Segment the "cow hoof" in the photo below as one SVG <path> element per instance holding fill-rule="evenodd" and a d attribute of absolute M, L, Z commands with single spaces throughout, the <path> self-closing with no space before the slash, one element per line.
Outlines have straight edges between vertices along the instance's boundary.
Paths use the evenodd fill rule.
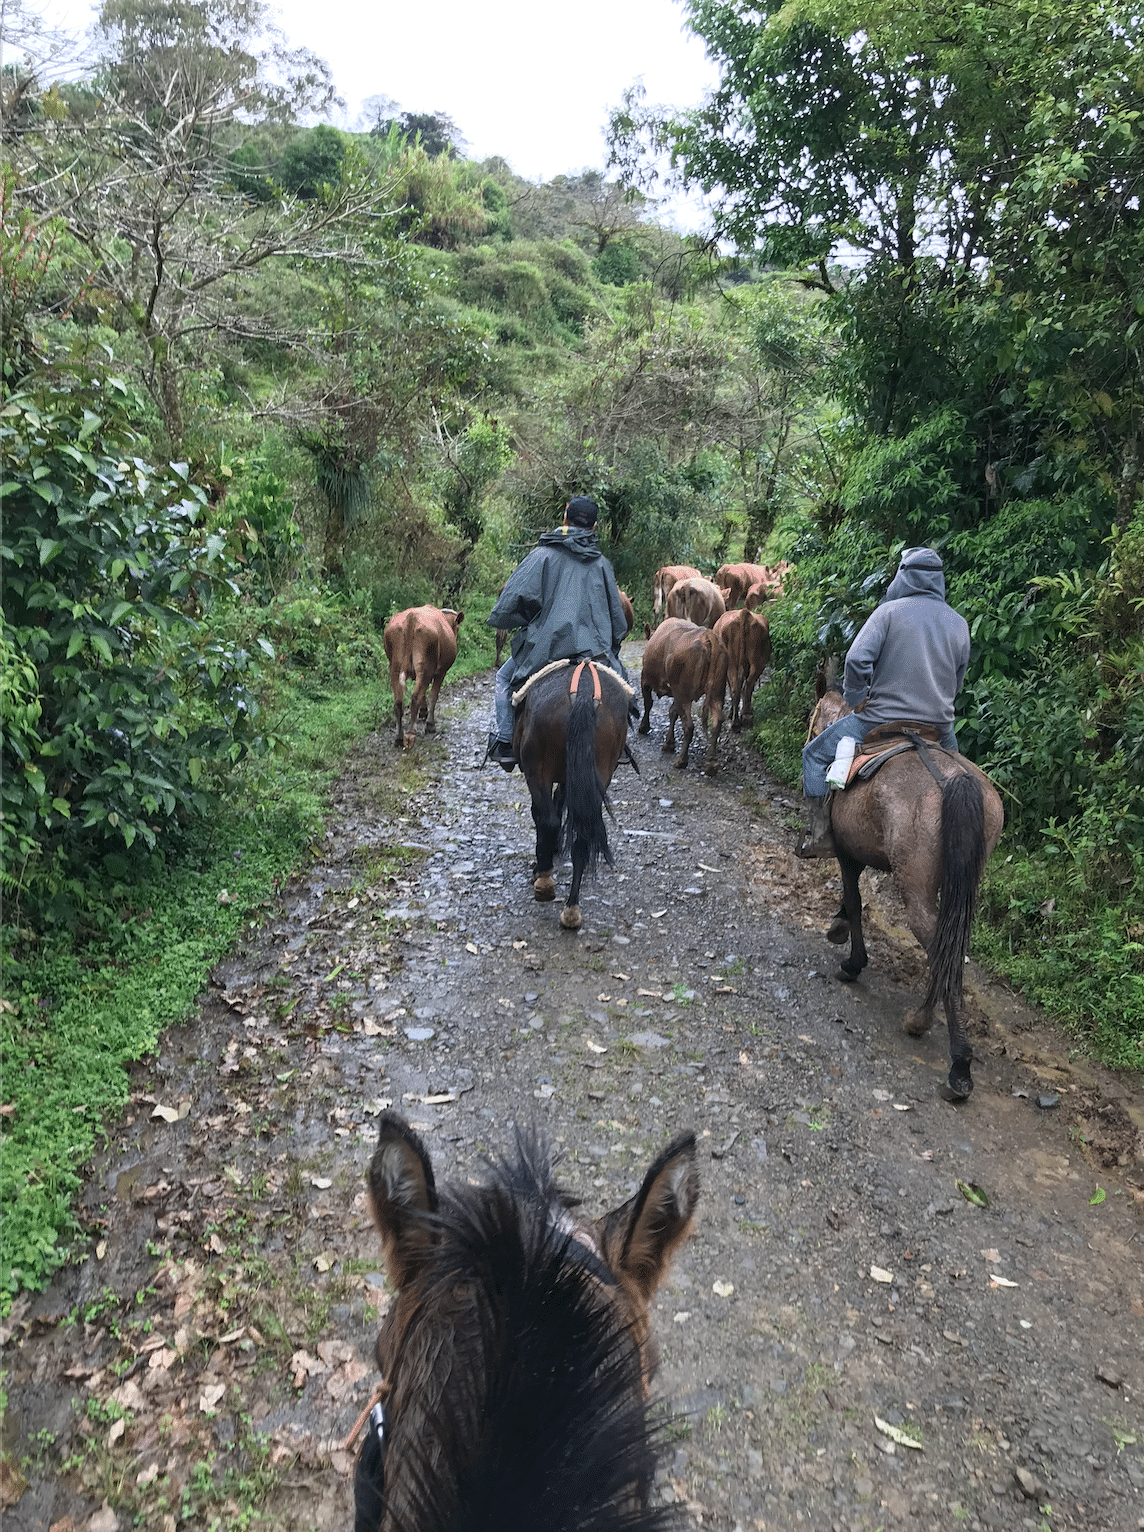
<path fill-rule="evenodd" d="M 840 916 L 836 916 L 832 921 L 825 934 L 828 941 L 834 944 L 845 944 L 850 938 L 850 925 L 848 920 Z"/>
<path fill-rule="evenodd" d="M 717 763 L 712 762 L 704 767 L 705 774 L 710 777 L 716 775 L 718 770 Z"/>
<path fill-rule="evenodd" d="M 650 722 L 646 719 L 640 723 L 637 732 L 641 735 L 647 735 L 650 731 Z"/>
<path fill-rule="evenodd" d="M 688 763 L 686 758 L 681 757 L 673 762 L 675 769 L 682 771 L 686 770 Z"/>
<path fill-rule="evenodd" d="M 581 912 L 579 906 L 567 905 L 561 910 L 560 921 L 561 927 L 567 930 L 578 930 L 581 926 Z"/>
<path fill-rule="evenodd" d="M 415 734 L 410 733 L 405 735 L 403 741 L 403 745 L 406 750 L 410 749 L 414 746 L 416 737 Z"/>
<path fill-rule="evenodd" d="M 552 874 L 540 874 L 534 881 L 534 892 L 537 902 L 548 902 L 554 900 L 556 892 L 556 886 Z"/>
<path fill-rule="evenodd" d="M 429 720 L 425 722 L 424 729 L 424 733 L 431 734 L 436 732 L 435 720 Z"/>

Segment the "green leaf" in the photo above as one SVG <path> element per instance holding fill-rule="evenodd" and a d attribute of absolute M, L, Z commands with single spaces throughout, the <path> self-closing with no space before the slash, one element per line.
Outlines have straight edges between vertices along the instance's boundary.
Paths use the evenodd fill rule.
<path fill-rule="evenodd" d="M 1094 1206 L 1102 1204 L 1106 1199 L 1106 1193 L 1104 1189 L 1098 1186 L 1093 1195 L 1089 1200 L 1089 1205 Z"/>
<path fill-rule="evenodd" d="M 71 815 L 71 811 L 70 806 L 66 800 L 59 797 L 52 798 L 52 807 L 60 814 L 64 817 L 70 819 Z"/>
<path fill-rule="evenodd" d="M 66 655 L 66 659 L 70 660 L 82 649 L 84 641 L 84 636 L 83 632 L 77 629 L 72 632 L 69 639 Z"/>
<path fill-rule="evenodd" d="M 105 660 L 109 664 L 113 663 L 113 658 L 112 651 L 105 637 L 100 634 L 92 634 L 91 641 L 93 647 Z"/>
<path fill-rule="evenodd" d="M 985 1208 L 989 1207 L 989 1199 L 982 1189 L 974 1183 L 968 1183 L 958 1179 L 955 1184 L 962 1196 L 974 1206 Z"/>

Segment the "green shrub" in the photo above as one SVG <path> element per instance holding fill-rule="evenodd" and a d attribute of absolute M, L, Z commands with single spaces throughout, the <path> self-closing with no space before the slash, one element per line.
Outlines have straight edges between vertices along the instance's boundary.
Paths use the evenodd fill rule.
<path fill-rule="evenodd" d="M 19 732 L 5 733 L 1 846 L 6 866 L 32 871 L 27 848 L 75 859 L 96 850 L 131 846 L 137 838 L 151 847 L 187 815 L 204 814 L 214 801 L 207 788 L 211 769 L 228 769 L 263 742 L 255 731 L 258 708 L 251 686 L 258 669 L 249 651 L 220 642 L 200 619 L 219 587 L 235 592 L 244 538 L 236 532 L 209 531 L 206 492 L 189 481 L 186 464 L 156 468 L 132 454 L 133 438 L 123 414 L 134 403 L 124 383 L 112 379 L 86 387 L 62 385 L 41 400 L 26 394 L 12 397 L 0 413 L 0 464 L 2 468 L 5 641 L 21 689 L 6 704 L 23 718 Z M 33 670 L 38 719 L 31 703 Z"/>

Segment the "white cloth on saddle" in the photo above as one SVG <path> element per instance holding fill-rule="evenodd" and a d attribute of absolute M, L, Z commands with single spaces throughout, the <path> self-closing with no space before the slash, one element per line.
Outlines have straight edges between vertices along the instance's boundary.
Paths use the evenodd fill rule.
<path fill-rule="evenodd" d="M 596 670 L 602 677 L 606 676 L 629 699 L 635 694 L 635 688 L 625 682 L 619 674 L 600 661 L 583 661 L 567 659 L 552 662 L 530 676 L 519 689 L 513 692 L 512 699 L 514 707 L 519 706 L 534 683 L 543 677 L 555 672 L 582 663 L 586 666 L 593 663 Z"/>

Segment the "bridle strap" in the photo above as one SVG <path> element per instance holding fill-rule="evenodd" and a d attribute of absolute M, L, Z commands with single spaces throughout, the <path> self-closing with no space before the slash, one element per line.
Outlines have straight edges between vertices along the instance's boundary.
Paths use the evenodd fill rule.
<path fill-rule="evenodd" d="M 582 672 L 587 664 L 593 680 L 593 700 L 596 706 L 600 705 L 602 698 L 602 690 L 599 673 L 595 663 L 591 661 L 581 660 L 574 668 L 570 683 L 570 696 L 574 697 L 577 692 L 579 680 Z"/>

